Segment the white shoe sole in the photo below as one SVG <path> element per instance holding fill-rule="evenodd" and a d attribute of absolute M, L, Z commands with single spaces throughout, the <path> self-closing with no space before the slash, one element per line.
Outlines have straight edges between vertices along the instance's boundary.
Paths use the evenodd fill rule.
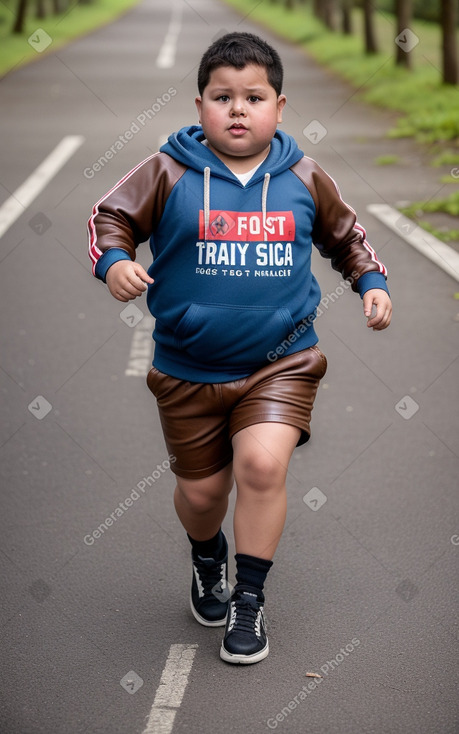
<path fill-rule="evenodd" d="M 235 664 L 250 664 L 258 662 L 265 658 L 269 653 L 269 646 L 268 641 L 265 647 L 260 651 L 251 655 L 232 654 L 227 651 L 224 646 L 223 641 L 220 651 L 220 655 L 221 659 L 227 662 Z"/>

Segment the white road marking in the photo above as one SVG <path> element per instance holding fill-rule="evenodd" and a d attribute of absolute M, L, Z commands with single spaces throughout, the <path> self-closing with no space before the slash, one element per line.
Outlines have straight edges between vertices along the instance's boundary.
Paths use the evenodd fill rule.
<path fill-rule="evenodd" d="M 151 367 L 153 346 L 152 332 L 154 327 L 154 320 L 152 316 L 148 315 L 143 317 L 134 329 L 131 344 L 127 367 L 125 371 L 125 376 L 138 376 L 146 378 L 146 376 Z"/>
<path fill-rule="evenodd" d="M 459 282 L 459 255 L 455 250 L 439 240 L 434 236 L 417 225 L 411 220 L 387 204 L 372 204 L 367 206 L 367 210 L 404 240 L 443 270 L 454 279 Z"/>
<path fill-rule="evenodd" d="M 178 38 L 181 30 L 182 20 L 182 3 L 178 3 L 174 2 L 172 9 L 172 14 L 170 24 L 157 58 L 156 63 L 157 68 L 166 69 L 174 66 Z"/>
<path fill-rule="evenodd" d="M 86 138 L 80 135 L 70 135 L 63 138 L 56 147 L 24 182 L 3 204 L 0 208 L 0 237 L 2 237 L 9 228 L 21 215 L 82 144 Z"/>
<path fill-rule="evenodd" d="M 146 727 L 142 734 L 169 734 L 172 730 L 176 713 L 181 704 L 198 646 L 197 644 L 173 644 L 170 648 L 169 655 L 163 670 L 159 686 L 157 690 Z"/>

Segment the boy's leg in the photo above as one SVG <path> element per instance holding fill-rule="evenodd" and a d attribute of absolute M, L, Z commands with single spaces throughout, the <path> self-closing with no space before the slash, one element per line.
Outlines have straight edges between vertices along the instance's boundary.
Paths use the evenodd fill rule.
<path fill-rule="evenodd" d="M 175 508 L 182 525 L 190 536 L 197 541 L 207 541 L 217 534 L 228 509 L 228 497 L 233 485 L 232 465 L 228 464 L 224 469 L 206 478 L 193 480 L 177 477 L 177 484 L 174 497 Z"/>
<path fill-rule="evenodd" d="M 233 436 L 233 463 L 237 489 L 237 495 L 234 518 L 234 530 L 236 546 L 237 583 L 230 604 L 225 633 L 220 655 L 226 662 L 247 664 L 259 662 L 269 654 L 269 647 L 264 622 L 264 583 L 284 527 L 287 507 L 286 494 L 286 477 L 290 459 L 300 437 L 300 429 L 290 425 L 277 422 L 267 422 L 253 425 L 239 431 Z"/>
<path fill-rule="evenodd" d="M 230 463 L 222 470 L 207 478 L 191 480 L 178 477 L 174 500 L 177 513 L 192 545 L 192 561 L 193 571 L 190 600 L 191 610 L 196 620 L 202 625 L 212 627 L 225 625 L 228 602 L 228 547 L 226 539 L 221 530 L 221 524 L 226 514 L 228 503 L 228 496 L 233 484 L 232 467 Z"/>
<path fill-rule="evenodd" d="M 236 552 L 268 560 L 272 559 L 281 536 L 285 522 L 287 505 L 285 485 L 289 462 L 300 436 L 300 429 L 293 426 L 277 422 L 267 422 L 253 425 L 239 431 L 233 438 L 234 459 L 233 463 L 237 489 L 237 496 L 234 517 L 234 528 Z"/>

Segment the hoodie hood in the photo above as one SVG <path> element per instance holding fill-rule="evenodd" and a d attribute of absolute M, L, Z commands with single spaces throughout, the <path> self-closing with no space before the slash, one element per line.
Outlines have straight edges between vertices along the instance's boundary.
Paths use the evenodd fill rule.
<path fill-rule="evenodd" d="M 183 128 L 169 137 L 167 142 L 161 147 L 159 151 L 166 153 L 179 162 L 195 170 L 204 173 L 205 168 L 209 168 L 212 176 L 223 178 L 235 182 L 239 182 L 226 165 L 206 146 L 202 144 L 205 137 L 201 126 L 195 125 Z M 280 130 L 277 130 L 271 142 L 271 148 L 267 157 L 246 186 L 251 186 L 264 178 L 266 171 L 272 177 L 288 169 L 304 156 L 293 138 Z"/>
<path fill-rule="evenodd" d="M 176 160 L 204 175 L 203 182 L 204 216 L 204 239 L 207 240 L 209 233 L 210 200 L 210 177 L 226 179 L 239 186 L 243 186 L 239 180 L 223 162 L 206 146 L 201 143 L 205 138 L 201 125 L 183 128 L 169 137 L 167 143 L 160 148 L 161 152 L 166 153 Z M 281 131 L 277 130 L 272 140 L 269 154 L 246 185 L 247 189 L 263 180 L 261 207 L 264 224 L 267 214 L 267 198 L 270 179 L 274 176 L 284 172 L 301 159 L 304 155 L 293 138 Z"/>

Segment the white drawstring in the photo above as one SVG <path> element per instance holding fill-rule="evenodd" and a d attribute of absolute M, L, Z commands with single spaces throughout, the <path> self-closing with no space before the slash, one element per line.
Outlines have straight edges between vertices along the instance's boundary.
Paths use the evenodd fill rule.
<path fill-rule="evenodd" d="M 205 167 L 204 170 L 204 240 L 206 241 L 208 236 L 210 215 L 210 167 Z"/>
<path fill-rule="evenodd" d="M 209 231 L 210 209 L 210 167 L 205 167 L 204 170 L 204 240 L 207 241 Z M 267 198 L 270 179 L 270 173 L 265 173 L 262 190 L 262 223 L 264 232 L 266 231 L 267 209 Z"/>
<path fill-rule="evenodd" d="M 262 217 L 263 227 L 264 233 L 266 230 L 267 205 L 267 198 L 270 179 L 270 174 L 266 173 L 264 177 L 262 192 Z"/>

